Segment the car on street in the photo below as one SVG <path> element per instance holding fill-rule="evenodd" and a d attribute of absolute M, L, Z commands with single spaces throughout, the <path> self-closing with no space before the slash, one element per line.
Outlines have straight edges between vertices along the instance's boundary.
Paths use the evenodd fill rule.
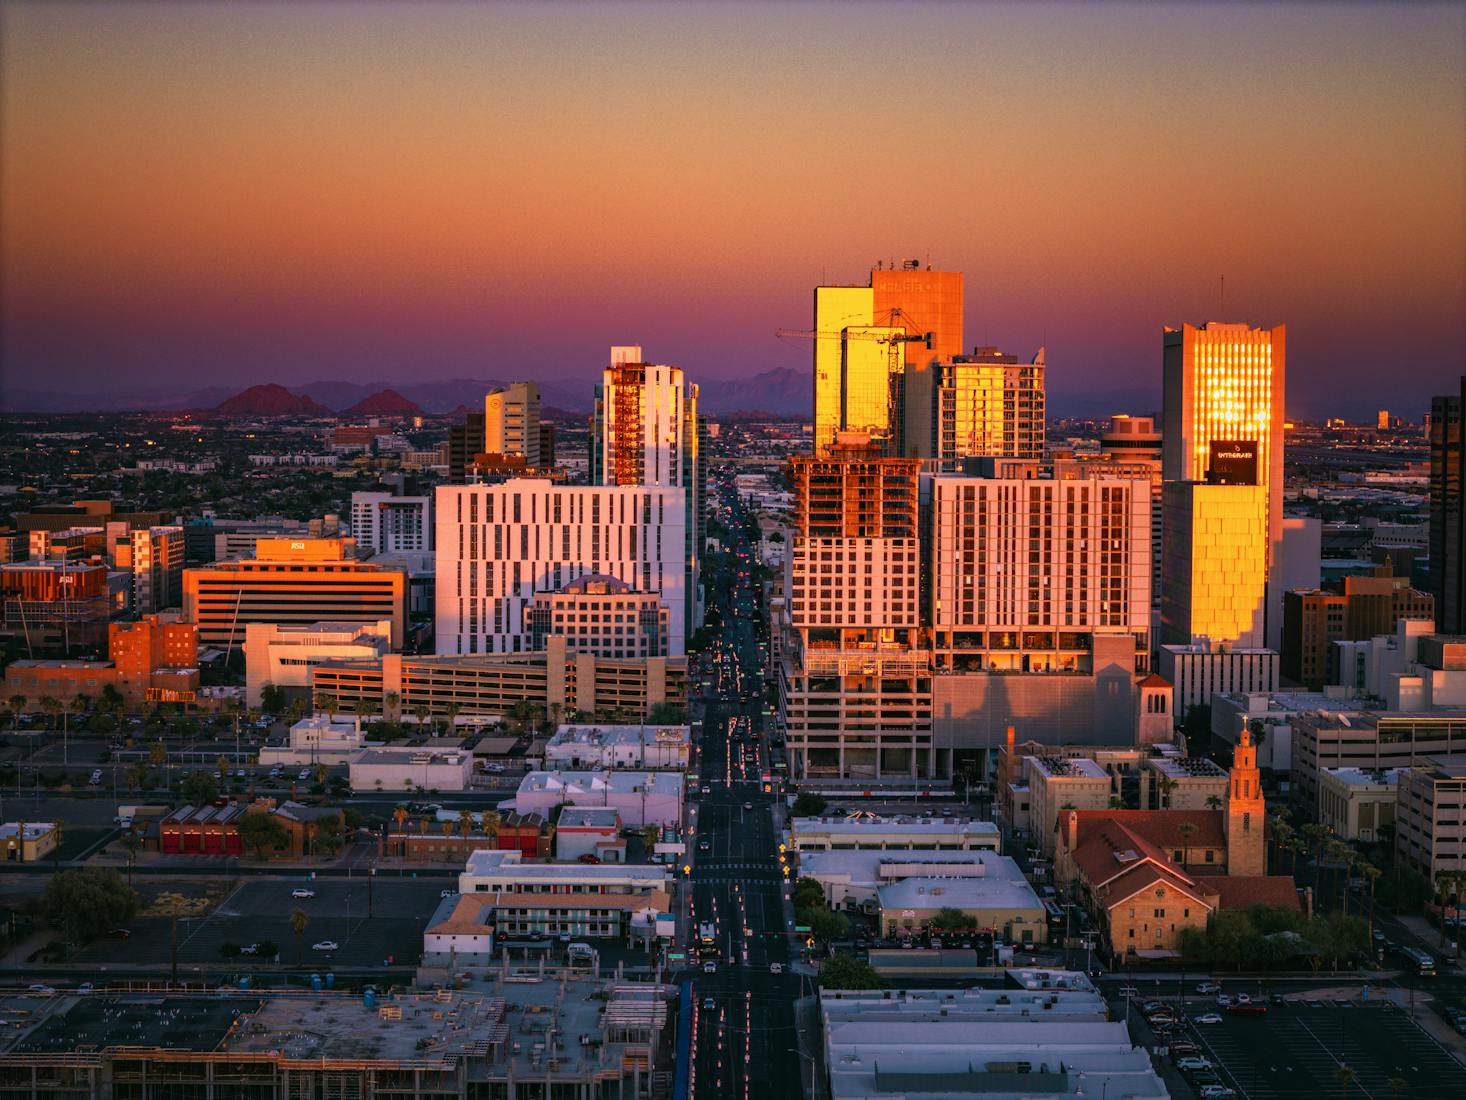
<path fill-rule="evenodd" d="M 705 1010 L 711 1011 L 716 1009 L 716 1002 L 714 998 L 710 997 L 705 997 L 702 1002 L 702 1008 Z"/>
<path fill-rule="evenodd" d="M 1169 1007 L 1165 1003 L 1157 1000 L 1148 1000 L 1143 1002 L 1140 1006 L 1142 1013 L 1149 1014 Z"/>
<path fill-rule="evenodd" d="M 704 973 L 712 974 L 717 972 L 717 964 L 711 960 L 704 963 L 702 968 Z"/>
<path fill-rule="evenodd" d="M 1231 995 L 1220 993 L 1216 995 L 1215 1002 L 1218 1007 L 1228 1007 L 1234 1003 L 1234 999 Z"/>
<path fill-rule="evenodd" d="M 56 992 L 54 988 L 48 985 L 41 983 L 34 983 L 28 986 L 28 992 L 40 995 L 51 995 Z"/>
<path fill-rule="evenodd" d="M 1215 983 L 1207 981 L 1197 983 L 1196 990 L 1197 994 L 1215 994 L 1220 992 L 1220 986 Z"/>
<path fill-rule="evenodd" d="M 783 964 L 779 962 L 772 962 L 769 967 L 770 973 L 775 974 L 782 974 L 784 970 Z"/>
<path fill-rule="evenodd" d="M 485 771 L 496 774 L 505 772 L 505 768 L 503 764 L 498 762 L 488 762 L 485 766 Z"/>
<path fill-rule="evenodd" d="M 710 786 L 704 784 L 701 788 L 701 793 L 705 795 L 710 794 Z"/>
<path fill-rule="evenodd" d="M 240 949 L 240 954 L 245 955 L 257 955 L 259 951 L 259 945 L 256 943 L 249 943 L 251 944 L 242 945 Z"/>
<path fill-rule="evenodd" d="M 440 898 L 444 899 L 452 897 L 456 895 L 458 891 L 451 889 L 445 889 L 440 892 Z"/>
<path fill-rule="evenodd" d="M 313 944 L 312 949 L 316 951 L 329 952 L 333 952 L 339 949 L 339 945 L 336 941 L 325 940 Z"/>
<path fill-rule="evenodd" d="M 1210 1069 L 1212 1064 L 1208 1059 L 1198 1056 L 1188 1056 L 1176 1060 L 1176 1067 L 1184 1072 L 1196 1072 Z"/>
<path fill-rule="evenodd" d="M 1234 996 L 1234 1003 L 1237 1005 L 1246 1005 L 1251 1003 L 1251 998 L 1249 994 L 1245 993 L 1239 993 Z"/>
<path fill-rule="evenodd" d="M 1188 1040 L 1179 1039 L 1172 1041 L 1169 1045 L 1169 1049 L 1173 1058 L 1178 1058 L 1198 1054 L 1200 1049 L 1196 1044 Z"/>
<path fill-rule="evenodd" d="M 1221 1014 L 1215 1013 L 1207 1013 L 1193 1017 L 1193 1022 L 1198 1025 L 1208 1026 L 1213 1025 L 1219 1025 L 1223 1022 Z"/>
<path fill-rule="evenodd" d="M 315 891 L 307 888 L 294 888 L 291 893 L 292 899 L 310 899 L 316 896 Z"/>
<path fill-rule="evenodd" d="M 1227 1100 L 1235 1095 L 1234 1090 L 1224 1085 L 1218 1084 L 1207 1084 L 1200 1089 L 1199 1094 L 1202 1100 Z"/>
<path fill-rule="evenodd" d="M 306 768 L 305 769 L 301 769 L 297 776 L 297 781 L 307 781 L 310 777 L 310 769 Z"/>
<path fill-rule="evenodd" d="M 101 769 L 94 769 L 89 779 L 89 784 L 93 786 L 99 786 L 102 782 L 102 773 Z"/>

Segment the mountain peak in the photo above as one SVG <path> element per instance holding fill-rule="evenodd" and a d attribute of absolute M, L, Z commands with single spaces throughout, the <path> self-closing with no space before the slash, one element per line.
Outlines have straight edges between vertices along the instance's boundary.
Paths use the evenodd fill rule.
<path fill-rule="evenodd" d="M 387 388 L 362 399 L 344 410 L 343 415 L 356 416 L 370 415 L 375 416 L 401 417 L 420 415 L 423 410 L 414 402 L 400 394 L 395 389 Z"/>
<path fill-rule="evenodd" d="M 280 384 L 268 383 L 253 386 L 220 403 L 213 411 L 219 414 L 229 416 L 328 416 L 333 415 L 331 410 L 307 396 L 297 396 Z"/>

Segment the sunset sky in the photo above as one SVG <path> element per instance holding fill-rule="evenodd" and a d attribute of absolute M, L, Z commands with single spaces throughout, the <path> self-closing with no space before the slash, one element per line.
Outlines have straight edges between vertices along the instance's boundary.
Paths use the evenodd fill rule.
<path fill-rule="evenodd" d="M 874 261 L 914 257 L 966 273 L 968 340 L 1027 355 L 1047 341 L 1051 403 L 1090 396 L 1104 413 L 1106 391 L 1159 390 L 1161 325 L 1217 319 L 1288 324 L 1291 415 L 1390 409 L 1417 419 L 1430 393 L 1450 388 L 1466 362 L 1466 5 L 603 5 L 338 4 L 4 4 L 0 36 L 0 369 L 5 387 L 40 389 L 467 377 L 593 378 L 612 344 L 634 343 L 711 386 L 776 366 L 808 369 L 810 348 L 774 338 L 778 326 L 806 327 L 815 283 L 862 281 Z"/>

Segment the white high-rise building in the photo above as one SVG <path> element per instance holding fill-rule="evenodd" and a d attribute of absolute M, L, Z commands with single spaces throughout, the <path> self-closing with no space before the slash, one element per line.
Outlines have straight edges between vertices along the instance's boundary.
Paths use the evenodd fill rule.
<path fill-rule="evenodd" d="M 420 553 L 433 551 L 433 499 L 427 496 L 398 496 L 388 492 L 357 491 L 351 495 L 351 532 L 359 550 L 369 550 L 374 553 Z"/>
<path fill-rule="evenodd" d="M 484 433 L 483 451 L 489 454 L 521 456 L 529 467 L 540 466 L 540 397 L 538 385 L 533 382 L 516 382 L 506 388 L 489 392 L 485 398 Z"/>
<path fill-rule="evenodd" d="M 1151 485 L 1148 479 L 1106 475 L 1101 464 L 1057 462 L 1048 477 L 1037 463 L 1000 463 L 997 477 L 945 475 L 932 478 L 931 618 L 939 667 L 1003 672 L 1088 672 L 1096 635 L 1131 635 L 1139 654 L 1148 651 L 1151 604 Z"/>
<path fill-rule="evenodd" d="M 513 479 L 496 485 L 440 485 L 436 499 L 436 645 L 438 654 L 525 652 L 533 650 L 534 627 L 526 613 L 539 593 L 553 593 L 589 574 L 612 577 L 641 592 L 655 592 L 669 611 L 667 657 L 685 654 L 684 610 L 688 583 L 686 489 L 642 486 L 568 486 L 541 479 Z"/>

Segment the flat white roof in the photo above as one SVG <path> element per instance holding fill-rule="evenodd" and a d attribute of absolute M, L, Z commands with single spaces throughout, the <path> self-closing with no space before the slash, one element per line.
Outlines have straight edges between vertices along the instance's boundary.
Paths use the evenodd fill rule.
<path fill-rule="evenodd" d="M 882 833 L 902 835 L 930 835 L 953 836 L 978 834 L 983 835 L 996 835 L 999 830 L 994 822 L 988 821 L 939 818 L 823 818 L 791 818 L 791 829 L 796 834 L 813 834 L 872 835 Z"/>
<path fill-rule="evenodd" d="M 664 886 L 670 877 L 669 872 L 661 866 L 638 864 L 602 864 L 525 862 L 512 858 L 518 852 L 484 849 L 471 853 L 465 866 L 464 875 L 483 877 L 512 877 L 515 881 L 532 882 L 570 882 L 588 884 L 641 884 L 649 886 Z"/>
<path fill-rule="evenodd" d="M 1028 882 L 978 877 L 974 878 L 907 878 L 878 887 L 877 894 L 882 909 L 935 909 L 948 907 L 966 910 L 1005 909 L 1043 909 L 1042 904 Z"/>
<path fill-rule="evenodd" d="M 681 795 L 684 782 L 681 772 L 658 772 L 623 770 L 592 771 L 536 771 L 528 773 L 522 780 L 518 790 L 521 795 L 546 791 L 591 796 L 607 793 L 634 794 L 644 787 L 648 794 Z"/>

